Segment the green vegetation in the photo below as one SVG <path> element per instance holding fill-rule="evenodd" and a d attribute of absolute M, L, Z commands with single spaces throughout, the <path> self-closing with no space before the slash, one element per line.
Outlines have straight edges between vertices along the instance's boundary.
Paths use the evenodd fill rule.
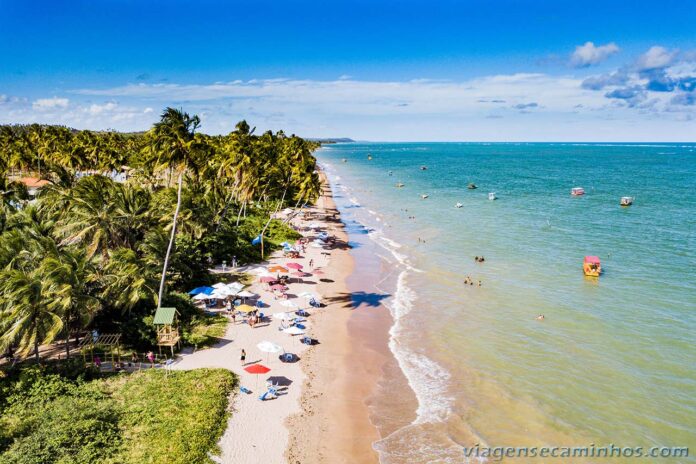
<path fill-rule="evenodd" d="M 167 372 L 160 370 L 150 370 L 132 374 L 92 380 L 93 372 L 80 372 L 78 376 L 61 375 L 33 365 L 12 378 L 0 380 L 0 464 L 69 463 L 145 463 L 190 464 L 211 462 L 206 454 L 216 451 L 216 444 L 226 425 L 228 397 L 237 381 L 229 371 L 218 369 Z"/>
<path fill-rule="evenodd" d="M 205 329 L 206 322 L 181 293 L 212 281 L 207 268 L 223 261 L 231 262 L 234 255 L 240 263 L 260 260 L 261 250 L 250 241 L 264 231 L 264 246 L 267 251 L 283 241 L 295 239 L 298 235 L 280 221 L 268 221 L 272 213 L 284 207 L 301 205 L 316 200 L 320 186 L 312 151 L 319 145 L 282 132 L 257 134 L 242 120 L 228 136 L 209 136 L 198 132 L 199 118 L 168 107 L 154 126 L 143 134 L 79 131 L 53 126 L 0 126 L 0 356 L 8 349 L 25 356 L 33 351 L 38 363 L 38 346 L 69 337 L 70 333 L 88 330 L 122 333 L 125 344 L 139 351 L 151 349 L 155 334 L 150 322 L 159 298 L 180 310 L 183 335 L 189 342 L 213 340 L 217 324 Z M 48 181 L 32 200 L 23 178 L 30 176 Z M 167 270 L 163 294 L 159 290 L 163 267 Z M 179 213 L 172 241 L 173 217 L 180 202 Z M 127 180 L 111 177 L 127 174 Z"/>

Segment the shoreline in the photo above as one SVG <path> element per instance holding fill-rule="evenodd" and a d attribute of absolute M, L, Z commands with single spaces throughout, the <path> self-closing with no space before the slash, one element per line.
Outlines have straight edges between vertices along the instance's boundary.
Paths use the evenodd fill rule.
<path fill-rule="evenodd" d="M 302 363 L 306 379 L 303 389 L 300 412 L 290 417 L 287 422 L 290 433 L 290 441 L 286 455 L 288 462 L 307 464 L 330 463 L 379 463 L 378 455 L 371 445 L 380 439 L 377 427 L 372 423 L 369 403 L 376 391 L 389 355 L 386 342 L 391 321 L 388 311 L 382 307 L 380 320 L 366 322 L 362 311 L 354 311 L 354 292 L 363 291 L 364 286 L 356 286 L 351 282 L 356 275 L 356 261 L 347 246 L 333 252 L 332 260 L 339 269 L 340 280 L 334 283 L 334 296 L 329 296 L 321 283 L 319 293 L 325 296 L 327 306 L 315 320 L 314 333 L 323 344 L 309 352 Z M 322 171 L 322 195 L 318 205 L 328 212 L 338 213 L 329 181 Z M 348 244 L 348 234 L 344 222 L 336 221 L 327 229 L 344 243 Z M 369 343 L 374 339 L 379 339 L 381 334 L 383 343 Z M 381 344 L 385 350 L 378 349 Z"/>

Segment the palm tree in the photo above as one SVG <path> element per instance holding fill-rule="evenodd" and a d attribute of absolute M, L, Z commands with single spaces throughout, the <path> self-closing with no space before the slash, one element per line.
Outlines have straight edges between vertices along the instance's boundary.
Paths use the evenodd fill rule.
<path fill-rule="evenodd" d="M 83 249 L 63 249 L 43 260 L 41 266 L 50 296 L 49 307 L 61 315 L 65 334 L 66 357 L 70 358 L 70 351 L 69 342 L 71 329 L 85 327 L 101 306 L 99 301 L 94 294 L 97 288 L 97 277 L 95 268 Z"/>
<path fill-rule="evenodd" d="M 41 344 L 51 343 L 63 329 L 63 322 L 59 309 L 51 303 L 49 285 L 41 268 L 37 268 L 29 271 L 21 269 L 6 269 L 0 273 L 0 349 L 6 349 L 17 343 L 20 354 L 27 354 L 33 347 L 36 361 L 40 362 L 39 348 Z"/>

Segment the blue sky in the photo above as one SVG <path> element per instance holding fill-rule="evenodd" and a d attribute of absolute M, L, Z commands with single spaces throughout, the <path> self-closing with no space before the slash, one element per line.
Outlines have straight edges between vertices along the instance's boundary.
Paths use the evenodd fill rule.
<path fill-rule="evenodd" d="M 204 132 L 226 133 L 243 117 L 261 130 L 280 128 L 306 136 L 344 136 L 373 140 L 520 140 L 673 141 L 696 140 L 696 1 L 492 1 L 246 1 L 26 1 L 0 1 L 0 122 L 43 122 L 95 129 L 143 130 L 149 126 L 164 106 L 176 106 L 201 116 Z"/>

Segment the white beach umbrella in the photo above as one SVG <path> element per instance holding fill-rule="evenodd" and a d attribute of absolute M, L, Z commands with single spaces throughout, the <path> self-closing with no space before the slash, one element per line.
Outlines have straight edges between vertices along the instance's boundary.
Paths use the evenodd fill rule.
<path fill-rule="evenodd" d="M 305 291 L 305 292 L 300 293 L 298 296 L 309 299 L 314 299 L 318 301 L 322 298 L 318 295 L 310 292 Z"/>
<path fill-rule="evenodd" d="M 257 344 L 257 348 L 261 351 L 268 353 L 274 353 L 283 351 L 283 348 L 281 346 L 269 341 L 265 340 Z"/>
<path fill-rule="evenodd" d="M 291 301 L 287 300 L 284 300 L 279 303 L 282 306 L 290 308 L 297 308 L 298 306 L 297 304 Z"/>
<path fill-rule="evenodd" d="M 274 312 L 273 317 L 277 319 L 286 321 L 294 319 L 296 316 L 286 312 L 282 312 L 280 313 L 275 313 Z"/>
<path fill-rule="evenodd" d="M 238 298 L 239 297 L 246 298 L 252 298 L 257 296 L 256 294 L 246 290 L 244 290 L 237 293 Z"/>
<path fill-rule="evenodd" d="M 304 330 L 294 326 L 288 328 L 283 330 L 283 332 L 287 333 L 294 336 L 304 334 Z"/>
<path fill-rule="evenodd" d="M 324 244 L 316 242 L 313 242 L 310 246 L 314 248 L 323 248 Z"/>
<path fill-rule="evenodd" d="M 210 296 L 209 294 L 209 298 L 214 299 L 223 299 L 230 295 L 218 290 L 215 290 Z"/>
<path fill-rule="evenodd" d="M 198 301 L 206 300 L 212 297 L 203 293 L 198 293 L 200 294 L 196 294 L 192 299 Z"/>
<path fill-rule="evenodd" d="M 215 289 L 219 289 L 226 288 L 227 286 L 227 284 L 220 282 L 215 284 L 212 287 Z"/>
<path fill-rule="evenodd" d="M 227 288 L 236 293 L 240 292 L 245 286 L 245 285 L 239 282 L 234 282 L 227 285 Z"/>

